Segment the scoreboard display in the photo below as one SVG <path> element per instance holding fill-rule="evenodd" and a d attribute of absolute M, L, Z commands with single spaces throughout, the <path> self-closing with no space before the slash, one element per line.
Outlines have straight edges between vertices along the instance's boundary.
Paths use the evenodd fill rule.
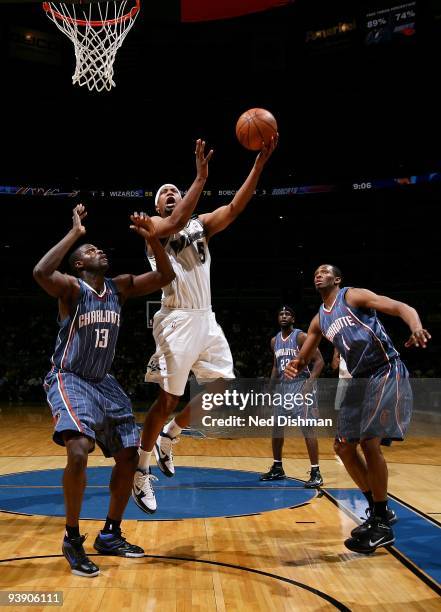
<path fill-rule="evenodd" d="M 368 45 L 373 45 L 401 38 L 401 39 L 411 37 L 415 35 L 416 5 L 416 1 L 412 1 L 372 11 L 366 14 L 364 28 L 366 33 L 364 42 Z"/>

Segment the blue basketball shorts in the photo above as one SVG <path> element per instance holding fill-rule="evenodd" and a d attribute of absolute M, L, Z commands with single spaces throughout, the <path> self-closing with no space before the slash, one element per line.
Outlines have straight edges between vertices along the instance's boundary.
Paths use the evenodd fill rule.
<path fill-rule="evenodd" d="M 319 418 L 316 388 L 316 383 L 304 378 L 289 380 L 284 380 L 275 387 L 272 396 L 275 421 L 275 425 L 273 435 L 283 437 L 284 428 L 287 422 L 284 417 L 288 417 L 291 419 L 297 419 L 300 423 L 299 427 L 305 437 L 315 437 L 315 429 L 313 424 L 302 424 L 306 419 L 311 420 Z"/>
<path fill-rule="evenodd" d="M 64 447 L 63 432 L 77 432 L 85 435 L 99 445 L 105 457 L 112 457 L 124 448 L 139 447 L 139 433 L 132 410 L 131 401 L 113 376 L 108 373 L 102 381 L 96 382 L 86 380 L 70 372 L 61 372 L 54 369 L 46 377 L 44 384 L 48 403 L 51 409 L 54 422 L 54 429 L 53 440 L 60 445 Z"/>
<path fill-rule="evenodd" d="M 377 370 L 368 377 L 348 379 L 348 384 L 339 411 L 337 438 L 341 441 L 354 442 L 364 439 L 380 437 L 387 446 L 392 440 L 403 441 L 411 420 L 413 400 L 408 371 L 400 359 L 394 359 Z"/>

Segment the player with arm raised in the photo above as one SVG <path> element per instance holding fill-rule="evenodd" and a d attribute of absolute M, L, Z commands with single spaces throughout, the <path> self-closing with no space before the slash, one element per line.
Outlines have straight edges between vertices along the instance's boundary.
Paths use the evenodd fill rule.
<path fill-rule="evenodd" d="M 156 271 L 138 275 L 125 274 L 111 278 L 107 278 L 108 261 L 104 252 L 93 244 L 83 244 L 75 249 L 68 259 L 73 274 L 63 274 L 58 269 L 63 259 L 74 245 L 87 231 L 82 222 L 87 214 L 83 205 L 74 208 L 72 229 L 36 265 L 33 272 L 35 280 L 51 296 L 59 300 L 59 332 L 51 361 L 52 367 L 45 379 L 45 390 L 54 421 L 54 442 L 66 447 L 67 463 L 63 477 L 63 485 L 66 515 L 66 528 L 62 551 L 75 575 L 89 577 L 99 575 L 99 569 L 87 556 L 83 547 L 85 536 L 80 535 L 79 519 L 85 486 L 88 455 L 98 443 L 106 457 L 113 457 L 115 461 L 110 482 L 110 501 L 106 523 L 95 540 L 94 548 L 102 554 L 141 558 L 145 553 L 140 547 L 129 543 L 121 534 L 120 523 L 129 498 L 134 474 L 138 461 L 139 437 L 129 398 L 109 371 L 113 362 L 120 324 L 121 308 L 126 299 L 151 293 L 170 283 L 175 276 L 169 260 L 155 233 L 155 228 L 150 219 L 146 218 L 143 227 L 133 226 L 134 230 L 148 241 L 157 262 Z"/>
<path fill-rule="evenodd" d="M 185 228 L 190 219 L 202 193 L 208 174 L 208 165 L 213 153 L 211 149 L 205 157 L 205 141 L 198 139 L 195 146 L 195 151 L 196 169 L 197 173 L 195 179 L 183 198 L 179 189 L 173 184 L 167 183 L 159 188 L 155 198 L 155 207 L 158 214 L 151 217 L 158 238 L 167 239 L 172 235 L 178 233 Z M 148 244 L 146 245 L 148 251 L 151 255 L 152 252 Z M 139 220 L 139 216 L 135 213 L 135 218 Z M 161 201 L 159 205 L 159 198 Z"/>
<path fill-rule="evenodd" d="M 184 392 L 189 374 L 192 370 L 198 380 L 230 379 L 234 377 L 231 351 L 211 307 L 210 268 L 210 255 L 208 244 L 211 237 L 227 228 L 246 207 L 253 195 L 262 171 L 277 144 L 277 137 L 272 139 L 268 147 L 264 146 L 258 155 L 248 176 L 229 204 L 221 206 L 212 212 L 193 217 L 181 231 L 169 234 L 165 247 L 176 275 L 175 280 L 163 289 L 162 306 L 154 318 L 153 333 L 156 343 L 156 349 L 147 366 L 146 381 L 159 383 L 160 388 L 158 397 L 146 415 L 142 436 L 139 467 L 135 475 L 132 496 L 139 507 L 147 513 L 154 513 L 157 507 L 152 481 L 155 477 L 150 472 L 151 455 L 154 450 L 160 470 L 169 477 L 174 475 L 172 445 L 176 442 L 181 431 L 190 422 L 190 405 L 163 429 L 168 417 L 176 410 L 180 398 Z M 162 219 L 167 220 L 182 204 L 179 192 L 172 184 L 166 184 L 158 190 L 155 200 L 156 209 Z M 131 217 L 135 225 L 143 226 L 143 215 L 136 214 Z M 151 266 L 155 270 L 156 262 L 154 255 L 149 250 L 148 255 Z"/>
<path fill-rule="evenodd" d="M 351 550 L 366 554 L 374 552 L 376 548 L 394 543 L 395 538 L 390 524 L 396 521 L 395 513 L 387 508 L 388 469 L 379 444 L 389 445 L 393 440 L 403 440 L 410 422 L 412 407 L 412 395 L 408 372 L 392 342 L 378 318 L 376 311 L 401 318 L 410 327 L 411 335 L 405 346 L 425 348 L 431 336 L 423 327 L 415 309 L 404 303 L 376 294 L 369 290 L 349 287 L 341 288 L 342 275 L 337 267 L 330 265 L 320 265 L 314 273 L 314 283 L 323 300 L 319 312 L 311 322 L 305 342 L 297 357 L 288 364 L 284 372 L 287 377 L 296 377 L 308 363 L 323 336 L 333 344 L 344 359 L 351 377 L 339 411 L 338 429 L 334 448 L 353 480 L 365 495 L 371 510 L 367 521 L 352 531 L 345 544 Z M 359 443 L 364 455 L 357 452 Z"/>

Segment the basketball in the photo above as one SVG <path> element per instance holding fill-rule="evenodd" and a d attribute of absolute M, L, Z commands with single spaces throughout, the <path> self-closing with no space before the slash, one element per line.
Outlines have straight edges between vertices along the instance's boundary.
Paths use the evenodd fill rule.
<path fill-rule="evenodd" d="M 253 108 L 244 112 L 239 118 L 236 124 L 236 135 L 241 145 L 250 150 L 257 151 L 262 149 L 262 142 L 269 146 L 271 138 L 276 135 L 278 129 L 276 120 L 272 113 L 265 109 L 261 108 Z"/>

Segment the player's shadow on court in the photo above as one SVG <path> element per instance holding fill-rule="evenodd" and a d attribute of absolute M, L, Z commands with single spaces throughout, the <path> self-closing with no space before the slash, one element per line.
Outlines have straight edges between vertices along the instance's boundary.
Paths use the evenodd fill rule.
<path fill-rule="evenodd" d="M 193 545 L 174 548 L 166 551 L 161 551 L 161 557 L 170 558 L 170 562 L 180 565 L 189 561 L 200 561 L 209 565 L 211 560 L 207 558 L 207 555 L 215 555 L 215 562 L 236 564 L 235 562 L 231 560 L 231 555 L 235 555 L 235 550 L 226 551 L 222 549 L 216 550 L 211 549 L 207 551 L 206 549 L 199 551 L 195 550 Z M 287 562 L 283 565 L 290 566 L 299 566 L 323 563 L 329 558 L 337 555 L 329 555 L 323 554 L 314 559 L 309 558 L 298 561 Z M 247 565 L 246 559 L 249 559 L 249 566 L 254 567 L 256 556 L 255 551 L 240 550 L 241 565 Z M 272 565 L 274 562 L 274 556 L 270 554 L 266 555 L 259 551 L 259 561 Z M 335 558 L 332 562 L 337 563 L 341 561 L 346 561 L 352 555 L 355 557 L 360 556 L 355 553 L 349 553 L 349 550 L 347 555 L 340 555 L 341 559 Z M 243 530 L 242 535 L 252 544 L 254 539 L 258 543 L 254 532 L 248 532 L 248 536 Z M 156 563 L 166 560 L 152 556 L 151 561 Z M 279 538 L 286 541 L 286 532 Z M 173 559 L 173 557 L 182 557 L 186 559 Z"/>
<path fill-rule="evenodd" d="M 283 562 L 283 565 L 289 567 L 299 567 L 323 564 L 327 565 L 344 563 L 365 557 L 372 557 L 375 555 L 361 555 L 357 553 L 348 551 L 347 553 L 322 553 L 318 552 L 318 554 L 312 557 L 308 556 L 307 558 Z M 375 554 L 376 558 L 382 557 L 388 554 L 386 550 L 382 551 L 376 551 Z M 308 543 L 308 547 L 314 545 Z M 321 547 L 325 546 L 322 542 Z"/>
<path fill-rule="evenodd" d="M 33 583 L 37 574 L 41 576 L 42 570 L 42 560 L 38 558 L 34 560 L 18 561 L 10 563 L 2 563 L 2 573 L 8 571 L 8 589 L 17 585 L 22 589 L 26 589 L 26 586 Z M 58 582 L 68 575 L 66 571 L 66 562 L 62 554 L 55 556 L 51 560 L 44 563 L 44 579 L 49 582 L 53 580 Z M 61 540 L 60 547 L 61 549 Z"/>
<path fill-rule="evenodd" d="M 183 557 L 189 560 L 193 560 L 204 559 L 208 553 L 207 550 L 197 550 L 194 545 L 187 545 L 185 546 L 178 547 L 163 551 L 161 551 L 161 557 Z M 151 562 L 162 562 L 166 559 L 156 558 L 156 556 L 149 557 Z M 179 559 L 169 559 L 176 564 L 181 564 L 186 562 Z"/>
<path fill-rule="evenodd" d="M 233 550 L 226 552 L 222 549 L 218 550 L 196 550 L 193 545 L 174 548 L 166 551 L 161 551 L 160 559 L 153 555 L 151 557 L 147 556 L 151 562 L 162 562 L 168 560 L 177 565 L 181 565 L 187 563 L 188 561 L 201 562 L 201 567 L 206 564 L 209 568 L 211 562 L 228 563 L 226 564 L 236 565 L 231 559 L 231 555 L 236 555 Z M 244 559 L 249 558 L 251 568 L 255 563 L 256 557 L 255 552 L 251 551 L 248 553 L 242 550 L 240 554 L 242 566 Z M 268 561 L 268 563 L 273 563 L 275 558 L 271 555 L 264 555 L 259 552 L 259 560 L 264 561 Z M 207 557 L 212 555 L 216 555 L 215 561 Z M 184 559 L 173 559 L 173 557 L 181 557 Z"/>

